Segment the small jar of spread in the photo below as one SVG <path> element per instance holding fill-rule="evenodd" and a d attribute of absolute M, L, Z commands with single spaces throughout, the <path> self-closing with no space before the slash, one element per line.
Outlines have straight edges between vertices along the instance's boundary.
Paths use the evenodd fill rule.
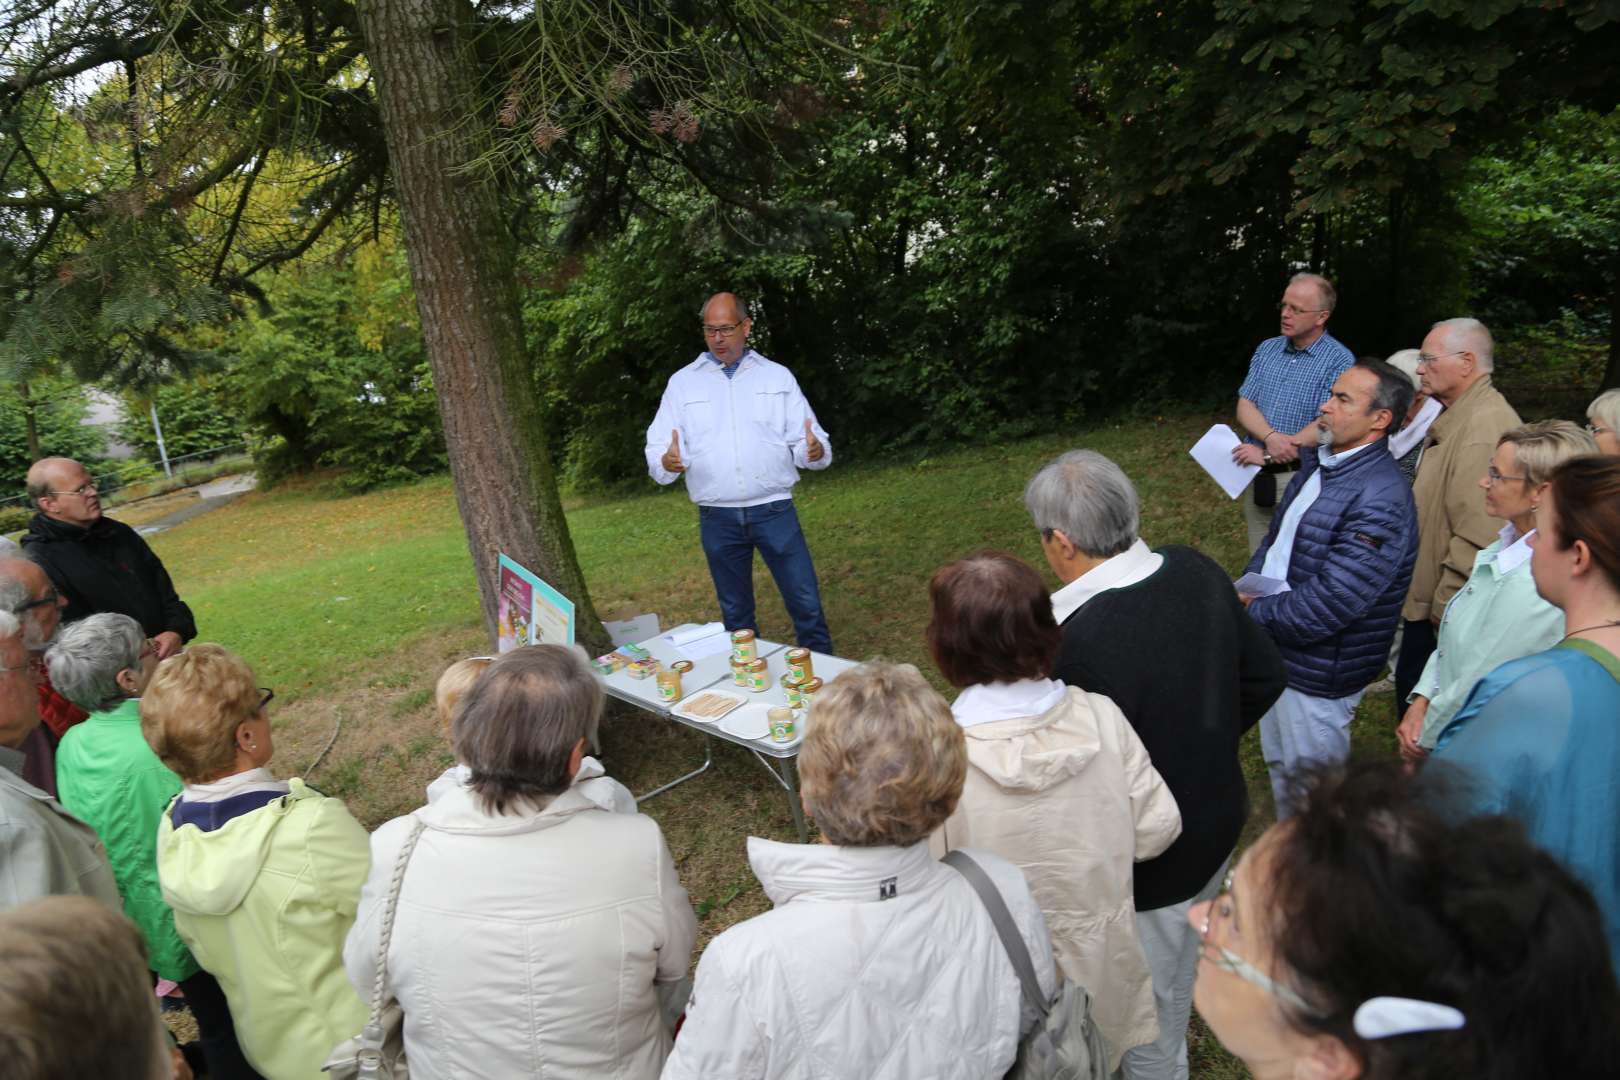
<path fill-rule="evenodd" d="M 793 680 L 791 673 L 784 675 L 780 682 L 785 695 L 788 706 L 793 709 L 802 708 L 803 702 L 800 683 Z"/>
<path fill-rule="evenodd" d="M 786 653 L 787 674 L 793 681 L 801 684 L 813 677 L 812 660 L 811 650 L 804 647 L 795 647 Z"/>
<path fill-rule="evenodd" d="M 769 688 L 768 665 L 766 659 L 756 659 L 746 667 L 747 687 L 751 692 L 760 693 L 765 691 Z"/>
<path fill-rule="evenodd" d="M 681 680 L 682 672 L 674 668 L 658 672 L 655 677 L 660 701 L 675 702 L 681 698 Z"/>
<path fill-rule="evenodd" d="M 749 670 L 747 664 L 739 663 L 733 660 L 731 664 L 731 668 L 734 685 L 745 688 L 749 685 Z"/>
<path fill-rule="evenodd" d="M 804 708 L 808 709 L 812 708 L 815 695 L 823 688 L 824 682 L 820 677 L 813 677 L 799 687 Z"/>
<path fill-rule="evenodd" d="M 791 708 L 783 707 L 774 707 L 769 710 L 767 715 L 770 726 L 770 736 L 773 742 L 780 743 L 791 742 L 796 736 L 796 726 L 794 712 Z"/>
<path fill-rule="evenodd" d="M 731 637 L 732 649 L 731 656 L 734 663 L 752 663 L 757 657 L 756 633 L 750 629 L 743 629 L 732 632 Z"/>
<path fill-rule="evenodd" d="M 684 659 L 674 660 L 669 666 L 669 669 L 684 675 L 690 672 L 694 669 L 694 665 L 692 661 Z"/>

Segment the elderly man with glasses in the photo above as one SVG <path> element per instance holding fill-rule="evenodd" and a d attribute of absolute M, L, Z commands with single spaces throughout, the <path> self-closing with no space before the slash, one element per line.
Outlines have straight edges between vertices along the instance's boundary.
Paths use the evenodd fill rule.
<path fill-rule="evenodd" d="M 752 575 L 754 549 L 758 548 L 781 593 L 799 644 L 827 654 L 833 651 L 813 563 L 790 495 L 802 468 L 822 470 L 832 464 L 832 446 L 791 372 L 748 347 L 752 323 L 741 300 L 731 293 L 717 293 L 705 303 L 700 317 L 707 350 L 671 376 L 646 438 L 645 455 L 651 477 L 664 486 L 685 475 L 688 494 L 698 506 L 701 542 L 709 564 L 726 630 L 758 629 Z"/>
<path fill-rule="evenodd" d="M 1401 646 L 1395 664 L 1395 711 L 1398 720 L 1437 643 L 1438 628 L 1447 605 L 1468 580 L 1478 554 L 1496 539 L 1501 525 L 1487 513 L 1479 494 L 1478 479 L 1486 473 L 1501 436 L 1523 422 L 1492 382 L 1494 343 L 1489 330 L 1475 318 L 1452 318 L 1435 324 L 1423 341 L 1418 366 L 1422 390 L 1444 407 L 1425 435 L 1422 455 L 1413 486 L 1420 536 L 1416 566 L 1402 612 Z"/>
<path fill-rule="evenodd" d="M 42 567 L 65 602 L 62 619 L 69 623 L 98 612 L 114 612 L 132 616 L 155 642 L 160 660 L 179 651 L 184 642 L 196 636 L 196 625 L 189 607 L 178 597 L 166 568 L 134 529 L 103 514 L 96 483 L 80 463 L 67 458 L 53 457 L 37 461 L 28 472 L 26 490 L 38 509 L 21 544 L 27 557 Z"/>
<path fill-rule="evenodd" d="M 1278 474 L 1299 470 L 1301 449 L 1316 446 L 1318 436 L 1317 409 L 1329 396 L 1335 380 L 1355 362 L 1353 354 L 1324 329 L 1336 306 L 1336 290 L 1324 276 L 1300 272 L 1292 277 L 1278 305 L 1280 335 L 1261 342 L 1254 352 L 1237 401 L 1237 418 L 1249 437 L 1232 452 L 1236 463 L 1263 467 L 1243 496 L 1250 554 L 1257 549 L 1267 533 L 1277 508 Z"/>
<path fill-rule="evenodd" d="M 38 695 L 38 712 L 42 723 L 31 731 L 21 749 L 25 756 L 23 775 L 28 782 L 56 796 L 55 753 L 57 744 L 66 731 L 86 718 L 87 713 L 56 691 L 45 662 L 45 652 L 55 639 L 61 621 L 62 599 L 41 568 L 25 558 L 0 557 L 0 611 L 8 612 L 21 623 L 23 642 Z"/>

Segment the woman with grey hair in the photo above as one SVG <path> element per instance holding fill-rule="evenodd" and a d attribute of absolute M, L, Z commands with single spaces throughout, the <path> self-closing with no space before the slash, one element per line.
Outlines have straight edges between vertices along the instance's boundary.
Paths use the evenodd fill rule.
<path fill-rule="evenodd" d="M 962 792 L 968 762 L 963 733 L 945 702 L 912 666 L 872 663 L 842 675 L 818 696 L 799 759 L 805 808 L 821 828 L 824 844 L 802 845 L 749 838 L 749 861 L 776 908 L 727 930 L 712 941 L 701 959 L 688 1018 L 663 1076 L 667 1079 L 725 1077 L 738 1080 L 816 1076 L 898 1080 L 920 1077 L 1001 1077 L 1012 1067 L 1021 1035 L 1034 1016 L 1022 1006 L 1020 983 L 983 902 L 960 872 L 932 858 L 927 840 L 952 813 Z M 1050 1000 L 1057 979 L 1046 923 L 1019 868 L 996 856 L 975 850 L 970 855 L 993 881 L 1029 949 L 1042 993 Z"/>
<path fill-rule="evenodd" d="M 176 931 L 173 912 L 163 898 L 157 872 L 155 840 L 164 807 L 182 790 L 182 781 L 162 763 L 142 736 L 139 701 L 158 668 L 156 649 L 137 621 L 120 613 L 98 613 L 61 628 L 45 658 L 56 691 L 89 713 L 87 720 L 67 730 L 55 755 L 61 804 L 95 830 L 106 848 L 125 913 L 137 925 L 146 943 L 149 964 L 158 977 L 178 984 L 199 1025 L 199 1047 L 210 1076 L 247 1077 L 256 1075 L 241 1056 L 225 995 L 213 976 L 201 968 Z"/>
<path fill-rule="evenodd" d="M 1592 401 L 1587 410 L 1587 432 L 1593 436 L 1599 452 L 1608 455 L 1620 455 L 1620 388 L 1605 391 Z"/>
<path fill-rule="evenodd" d="M 583 653 L 571 647 L 540 645 L 511 650 L 491 663 L 462 700 L 453 720 L 452 743 L 467 775 L 414 813 L 387 823 L 373 833 L 371 871 L 343 954 L 355 989 L 369 999 L 376 974 L 382 919 L 402 852 L 406 852 L 386 966 L 386 985 L 404 1011 L 404 1040 L 413 1079 L 461 1076 L 470 1067 L 487 1076 L 614 1077 L 641 1080 L 657 1077 L 671 1048 L 673 1021 L 684 1002 L 697 922 L 657 823 L 640 813 L 615 811 L 620 790 L 584 752 L 596 739 L 604 694 Z"/>
<path fill-rule="evenodd" d="M 1388 362 L 1407 376 L 1413 384 L 1414 396 L 1401 425 L 1390 433 L 1389 450 L 1409 484 L 1414 481 L 1428 431 L 1443 409 L 1441 403 L 1424 392 L 1417 368 L 1421 353 L 1420 349 L 1403 349 L 1388 357 Z"/>

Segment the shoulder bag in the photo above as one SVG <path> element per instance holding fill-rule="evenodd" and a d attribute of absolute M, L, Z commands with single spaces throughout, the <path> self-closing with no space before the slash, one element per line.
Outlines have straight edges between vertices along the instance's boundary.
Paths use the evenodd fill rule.
<path fill-rule="evenodd" d="M 408 1069 L 403 1041 L 404 1012 L 392 994 L 385 995 L 388 956 L 399 895 L 407 866 L 424 826 L 420 820 L 414 820 L 413 826 L 395 862 L 381 928 L 369 1016 L 360 1033 L 338 1044 L 321 1069 L 336 1080 L 408 1080 Z"/>
<path fill-rule="evenodd" d="M 1064 976 L 1050 1002 L 1043 997 L 1028 948 L 1001 894 L 981 866 L 962 850 L 952 850 L 941 860 L 960 873 L 981 898 L 1022 986 L 1023 997 L 1036 1010 L 1038 1018 L 1032 1030 L 1020 1040 L 1014 1066 L 1004 1075 L 1010 1080 L 1108 1080 L 1109 1047 L 1091 1017 L 1089 992 Z"/>

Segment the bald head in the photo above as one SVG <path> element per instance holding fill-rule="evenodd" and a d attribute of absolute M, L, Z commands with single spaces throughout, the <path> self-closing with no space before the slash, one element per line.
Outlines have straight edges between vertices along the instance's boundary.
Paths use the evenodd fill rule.
<path fill-rule="evenodd" d="M 711 354 L 727 367 L 738 363 L 747 351 L 751 321 L 746 314 L 746 305 L 732 292 L 720 292 L 711 296 L 702 309 L 701 316 L 705 342 Z"/>
<path fill-rule="evenodd" d="M 17 558 L 0 558 L 0 609 L 10 613 L 21 621 L 21 630 L 25 647 L 32 652 L 42 651 L 50 644 L 60 623 L 60 613 L 64 602 L 59 596 L 42 568 L 27 559 Z"/>
<path fill-rule="evenodd" d="M 27 492 L 46 518 L 87 528 L 101 517 L 101 507 L 93 479 L 79 461 L 63 457 L 47 457 L 33 464 L 27 475 Z"/>

